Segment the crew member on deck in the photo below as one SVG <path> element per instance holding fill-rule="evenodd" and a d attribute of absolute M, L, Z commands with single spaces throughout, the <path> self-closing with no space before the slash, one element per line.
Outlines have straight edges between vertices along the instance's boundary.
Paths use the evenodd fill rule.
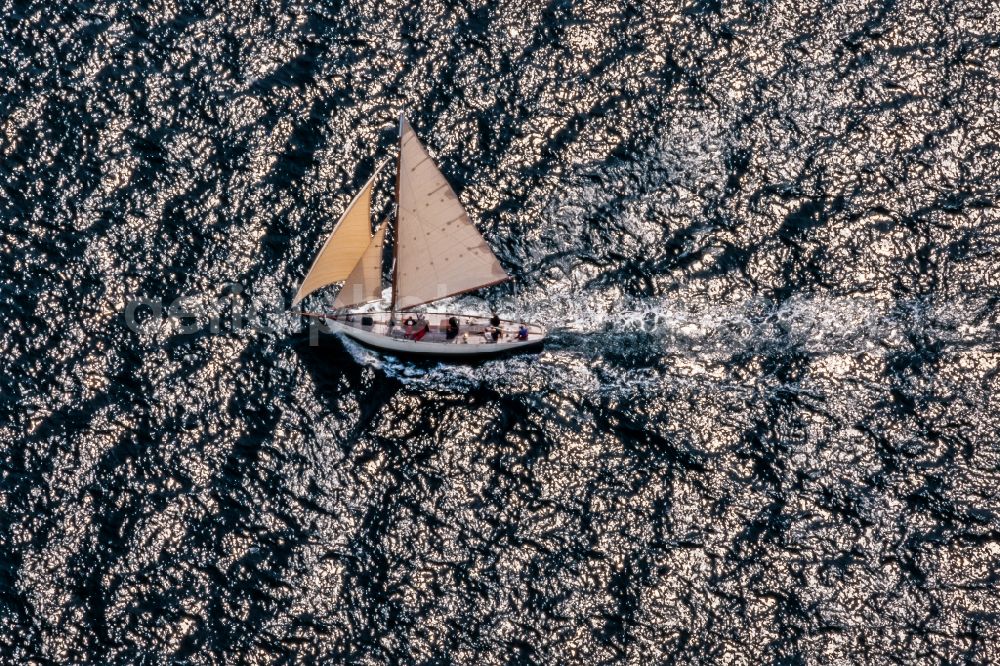
<path fill-rule="evenodd" d="M 459 322 L 457 317 L 452 316 L 448 321 L 446 329 L 446 338 L 449 340 L 453 340 L 458 336 L 459 330 Z"/>
<path fill-rule="evenodd" d="M 500 326 L 501 324 L 501 320 L 497 313 L 494 311 L 490 319 L 490 326 L 487 330 L 488 334 L 488 340 L 490 339 L 494 342 L 498 342 L 502 333 Z"/>

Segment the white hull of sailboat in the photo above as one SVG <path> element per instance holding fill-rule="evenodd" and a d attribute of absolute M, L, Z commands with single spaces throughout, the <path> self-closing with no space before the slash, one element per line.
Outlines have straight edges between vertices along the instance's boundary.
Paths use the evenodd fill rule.
<path fill-rule="evenodd" d="M 420 340 L 413 339 L 413 331 L 419 330 L 424 320 L 420 320 L 408 330 L 404 324 L 389 328 L 387 313 L 375 313 L 372 325 L 364 325 L 361 314 L 333 317 L 323 315 L 322 320 L 330 332 L 343 335 L 372 348 L 394 354 L 444 357 L 453 359 L 482 357 L 536 350 L 541 347 L 546 336 L 545 328 L 535 325 L 528 325 L 528 337 L 524 340 L 517 339 L 516 332 L 519 325 L 505 322 L 501 325 L 502 335 L 496 342 L 482 332 L 490 326 L 485 318 L 465 315 L 444 314 L 431 316 L 427 320 L 434 328 Z M 443 329 L 448 319 L 454 316 L 460 319 L 460 334 L 452 340 L 447 339 Z"/>

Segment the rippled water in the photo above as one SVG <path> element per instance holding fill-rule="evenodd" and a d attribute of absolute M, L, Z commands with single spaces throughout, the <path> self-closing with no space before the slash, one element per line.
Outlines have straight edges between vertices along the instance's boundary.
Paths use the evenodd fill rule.
<path fill-rule="evenodd" d="M 1000 474 L 998 184 L 1000 180 L 1000 10 L 994 2 L 602 2 L 397 3 L 274 2 L 24 2 L 0 1 L 0 251 L 0 653 L 5 663 L 299 663 L 854 663 L 995 661 L 1000 643 Z M 283 309 L 331 223 L 393 145 L 395 115 L 404 108 L 516 282 L 461 299 L 453 307 L 528 316 L 556 328 L 544 353 L 466 366 L 405 363 L 332 338 L 314 348 L 303 323 Z M 224 314 L 215 333 L 203 312 L 194 335 L 144 309 L 134 331 L 123 316 L 129 300 L 181 297 Z M 252 303 L 273 330 L 231 324 Z M 388 211 L 391 186 L 376 199 Z"/>

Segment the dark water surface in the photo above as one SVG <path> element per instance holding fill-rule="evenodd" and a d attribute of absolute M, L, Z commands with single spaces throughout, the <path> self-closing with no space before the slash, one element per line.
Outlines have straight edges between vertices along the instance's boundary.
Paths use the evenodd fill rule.
<path fill-rule="evenodd" d="M 988 0 L 579 2 L 24 2 L 0 1 L 0 655 L 3 663 L 679 663 L 781 664 L 986 663 L 1000 659 L 1000 344 L 1000 33 L 999 4 Z M 312 348 L 303 323 L 283 310 L 327 231 L 379 159 L 392 155 L 396 114 L 404 108 L 517 283 L 460 299 L 453 307 L 526 315 L 557 328 L 544 353 L 459 368 L 397 361 L 336 340 Z M 222 330 L 189 334 L 145 308 L 135 331 L 122 316 L 129 298 L 173 300 L 182 294 L 202 313 L 223 312 Z M 270 332 L 231 324 L 251 303 L 269 310 Z M 378 210 L 388 211 L 391 182 L 379 185 Z"/>

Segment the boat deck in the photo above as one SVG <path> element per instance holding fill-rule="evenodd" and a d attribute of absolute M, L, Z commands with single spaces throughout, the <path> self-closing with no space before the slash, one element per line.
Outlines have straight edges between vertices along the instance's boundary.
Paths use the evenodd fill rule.
<path fill-rule="evenodd" d="M 537 324 L 523 323 L 528 329 L 527 339 L 517 339 L 517 333 L 522 322 L 501 319 L 500 325 L 501 335 L 495 342 L 489 332 L 492 328 L 490 317 L 450 313 L 396 313 L 397 324 L 389 327 L 390 314 L 386 312 L 325 314 L 312 313 L 308 315 L 321 317 L 332 330 L 340 332 L 365 343 L 391 351 L 421 353 L 442 353 L 452 355 L 492 353 L 512 349 L 535 346 L 544 340 L 547 331 Z M 451 316 L 459 320 L 459 333 L 454 339 L 448 339 L 445 331 Z M 426 324 L 430 324 L 430 330 L 418 341 L 413 336 Z M 410 316 L 415 322 L 411 326 L 405 323 Z"/>
<path fill-rule="evenodd" d="M 411 340 L 414 334 L 422 328 L 425 322 L 430 324 L 430 329 L 420 341 L 429 343 L 462 344 L 496 344 L 487 333 L 492 327 L 489 321 L 490 317 L 447 313 L 396 313 L 397 324 L 389 328 L 389 313 L 376 313 L 349 313 L 345 315 L 325 315 L 328 319 L 349 327 L 399 340 Z M 540 341 L 544 336 L 545 332 L 541 326 L 524 323 L 528 330 L 528 340 L 518 340 L 516 336 L 522 322 L 500 319 L 501 336 L 497 343 Z M 457 337 L 451 340 L 447 340 L 446 331 L 448 321 L 452 316 L 459 319 L 459 332 Z M 371 317 L 372 325 L 368 326 L 363 323 L 362 317 Z M 411 315 L 415 321 L 411 327 L 404 323 Z"/>

